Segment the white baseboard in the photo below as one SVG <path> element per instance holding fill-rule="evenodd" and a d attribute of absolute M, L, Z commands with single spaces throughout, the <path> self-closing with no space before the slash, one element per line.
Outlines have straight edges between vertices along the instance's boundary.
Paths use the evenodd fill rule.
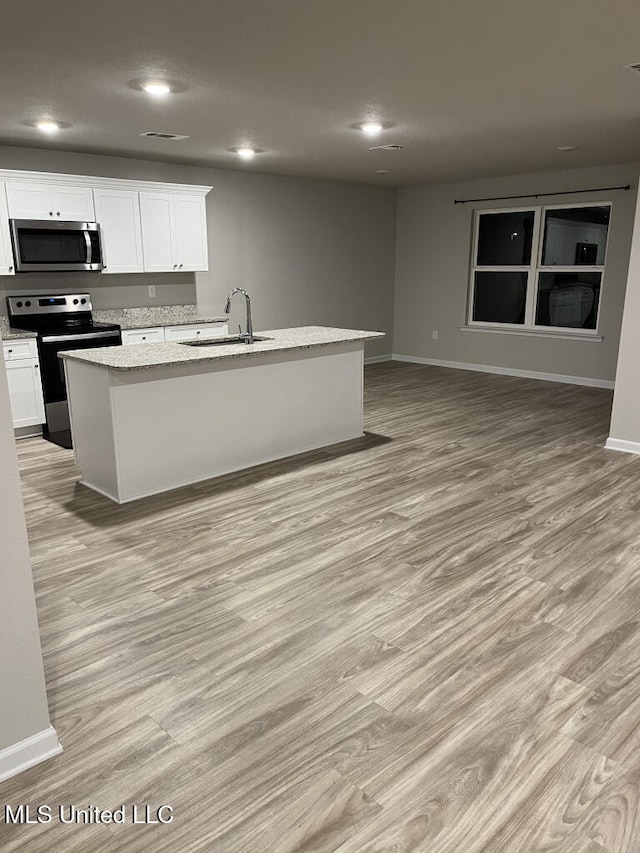
<path fill-rule="evenodd" d="M 384 354 L 386 355 L 374 356 L 363 359 L 365 364 L 370 364 L 382 362 L 391 361 L 394 357 L 390 354 Z"/>
<path fill-rule="evenodd" d="M 0 782 L 5 780 L 62 752 L 63 748 L 59 742 L 54 728 L 50 725 L 48 728 L 34 735 L 8 747 L 0 751 Z"/>
<path fill-rule="evenodd" d="M 606 440 L 605 447 L 606 449 L 640 455 L 640 442 L 626 440 L 610 437 Z"/>
<path fill-rule="evenodd" d="M 614 389 L 614 382 L 609 380 L 558 374 L 478 364 L 466 363 L 403 355 L 393 353 L 392 360 L 396 361 L 423 364 L 455 369 L 481 372 L 569 384 L 610 389 Z"/>

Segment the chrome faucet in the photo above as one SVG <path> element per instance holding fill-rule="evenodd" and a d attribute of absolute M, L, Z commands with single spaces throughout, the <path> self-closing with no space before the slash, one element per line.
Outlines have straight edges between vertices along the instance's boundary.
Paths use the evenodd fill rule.
<path fill-rule="evenodd" d="M 243 289 L 236 287 L 229 293 L 226 304 L 225 313 L 230 315 L 232 297 L 237 293 L 244 295 L 246 303 L 246 330 L 245 334 L 242 334 L 240 325 L 239 328 L 239 337 L 244 339 L 247 344 L 254 344 L 254 336 L 252 322 L 250 297 L 247 292 Z"/>

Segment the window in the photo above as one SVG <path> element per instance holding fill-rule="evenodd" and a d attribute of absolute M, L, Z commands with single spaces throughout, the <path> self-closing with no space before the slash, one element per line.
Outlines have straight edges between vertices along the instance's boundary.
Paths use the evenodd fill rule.
<path fill-rule="evenodd" d="M 587 204 L 579 206 L 556 206 L 476 212 L 470 294 L 469 324 L 545 331 L 567 329 L 587 333 L 596 331 L 604 272 L 611 204 Z"/>

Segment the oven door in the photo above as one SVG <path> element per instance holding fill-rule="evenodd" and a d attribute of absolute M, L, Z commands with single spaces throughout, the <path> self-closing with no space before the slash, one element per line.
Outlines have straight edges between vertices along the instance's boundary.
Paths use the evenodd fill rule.
<path fill-rule="evenodd" d="M 57 356 L 60 351 L 84 349 L 103 346 L 121 345 L 121 333 L 115 330 L 76 334 L 44 335 L 38 342 L 40 361 L 40 370 L 44 395 L 46 418 L 45 433 L 54 433 L 69 429 L 69 420 L 67 402 L 67 395 L 63 360 Z"/>
<path fill-rule="evenodd" d="M 100 226 L 96 223 L 64 221 L 51 222 L 38 220 L 11 220 L 11 232 L 16 272 L 53 271 L 99 271 L 103 269 L 100 235 Z"/>

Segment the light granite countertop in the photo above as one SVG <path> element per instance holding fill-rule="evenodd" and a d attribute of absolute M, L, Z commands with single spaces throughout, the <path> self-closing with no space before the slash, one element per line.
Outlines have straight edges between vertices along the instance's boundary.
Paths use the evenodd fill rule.
<path fill-rule="evenodd" d="M 384 332 L 355 330 L 316 326 L 256 332 L 257 336 L 270 338 L 253 344 L 220 344 L 213 346 L 193 346 L 177 343 L 149 343 L 115 347 L 104 347 L 60 352 L 59 357 L 86 362 L 118 371 L 135 371 L 189 364 L 201 364 L 206 362 L 250 356 L 258 356 L 271 353 L 298 350 L 356 341 L 363 341 L 384 337 Z"/>
<path fill-rule="evenodd" d="M 37 338 L 37 332 L 18 329 L 10 326 L 7 318 L 3 316 L 0 316 L 0 338 L 5 341 L 29 338 Z"/>
<path fill-rule="evenodd" d="M 225 322 L 229 318 L 224 314 L 218 315 L 201 310 L 195 305 L 190 305 L 142 307 L 102 310 L 93 310 L 93 317 L 96 322 L 105 322 L 119 325 L 123 330 L 217 322 Z"/>

